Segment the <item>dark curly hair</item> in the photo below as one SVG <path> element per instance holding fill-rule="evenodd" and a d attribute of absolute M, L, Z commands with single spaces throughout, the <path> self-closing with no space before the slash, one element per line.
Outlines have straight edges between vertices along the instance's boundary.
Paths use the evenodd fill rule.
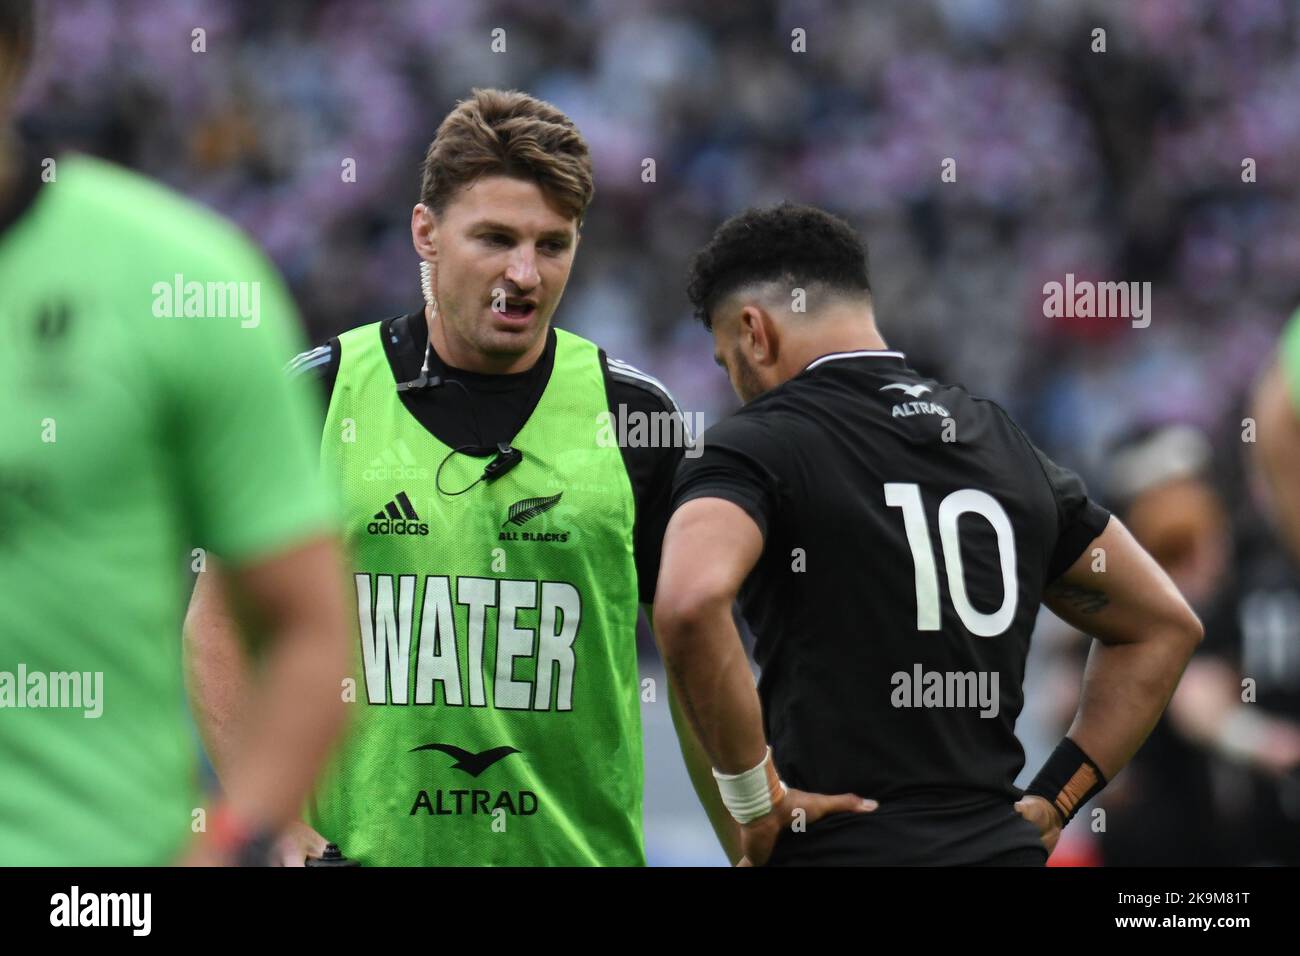
<path fill-rule="evenodd" d="M 712 329 L 711 311 L 724 297 L 754 282 L 785 281 L 793 288 L 818 284 L 834 292 L 861 295 L 870 294 L 866 247 L 846 221 L 815 207 L 786 202 L 773 207 L 748 209 L 725 221 L 693 259 L 689 269 L 687 294 L 705 328 Z"/>

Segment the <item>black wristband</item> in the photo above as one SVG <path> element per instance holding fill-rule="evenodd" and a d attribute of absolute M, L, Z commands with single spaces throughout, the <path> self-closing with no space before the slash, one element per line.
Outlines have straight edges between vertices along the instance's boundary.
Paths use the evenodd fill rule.
<path fill-rule="evenodd" d="M 1064 737 L 1025 791 L 1025 795 L 1040 796 L 1052 803 L 1061 819 L 1062 829 L 1081 808 L 1108 783 L 1100 769 L 1070 738 Z"/>

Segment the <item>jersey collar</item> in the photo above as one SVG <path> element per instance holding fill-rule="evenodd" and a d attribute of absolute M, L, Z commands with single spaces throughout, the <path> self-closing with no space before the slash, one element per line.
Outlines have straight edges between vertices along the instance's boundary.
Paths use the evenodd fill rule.
<path fill-rule="evenodd" d="M 478 390 L 487 392 L 512 390 L 521 382 L 536 380 L 541 388 L 549 378 L 554 362 L 556 346 L 556 333 L 553 324 L 547 331 L 547 340 L 542 354 L 533 366 L 520 372 L 500 374 L 479 373 L 449 367 L 435 349 L 430 351 L 429 371 L 445 379 L 452 378 L 466 384 L 473 383 Z M 429 339 L 425 309 L 421 308 L 393 320 L 393 336 L 385 336 L 386 346 L 391 344 L 390 361 L 398 381 L 404 381 L 420 373 Z"/>
<path fill-rule="evenodd" d="M 902 360 L 906 358 L 903 352 L 891 350 L 856 350 L 832 353 L 819 357 L 808 364 L 803 371 L 807 372 L 825 363 L 838 360 L 854 358 L 889 358 Z"/>

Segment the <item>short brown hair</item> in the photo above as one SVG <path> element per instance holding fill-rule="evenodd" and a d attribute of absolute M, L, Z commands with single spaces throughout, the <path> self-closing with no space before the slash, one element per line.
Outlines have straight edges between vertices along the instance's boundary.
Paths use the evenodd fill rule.
<path fill-rule="evenodd" d="M 595 193 L 589 148 L 572 121 L 554 106 L 517 90 L 475 89 L 448 114 L 441 124 L 422 164 L 421 201 L 436 214 L 441 214 L 457 191 L 485 175 L 503 175 L 532 180 L 567 214 L 580 222 Z"/>

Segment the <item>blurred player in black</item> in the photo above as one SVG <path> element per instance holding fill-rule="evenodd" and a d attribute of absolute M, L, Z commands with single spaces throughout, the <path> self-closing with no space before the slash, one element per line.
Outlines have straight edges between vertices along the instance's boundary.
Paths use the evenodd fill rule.
<path fill-rule="evenodd" d="M 1224 691 L 1225 668 L 1222 661 L 1207 654 L 1220 629 L 1215 626 L 1230 574 L 1231 543 L 1229 515 L 1212 479 L 1212 446 L 1206 435 L 1187 423 L 1141 422 L 1107 448 L 1107 497 L 1139 543 L 1155 558 L 1206 624 L 1206 639 L 1188 666 L 1167 710 L 1135 758 L 1096 802 L 1107 814 L 1098 834 L 1105 866 L 1208 866 L 1234 862 L 1233 847 L 1241 841 L 1223 823 L 1222 809 L 1216 806 L 1212 772 L 1213 749 L 1206 738 L 1216 731 L 1234 695 L 1230 686 Z"/>
<path fill-rule="evenodd" d="M 1240 453 L 1240 424 L 1245 408 L 1225 416 L 1227 428 L 1215 445 L 1228 451 L 1215 464 L 1212 443 L 1198 430 L 1185 424 L 1139 429 L 1115 444 L 1108 455 L 1111 499 L 1124 504 L 1125 519 L 1138 541 L 1156 558 L 1205 621 L 1206 638 L 1188 666 L 1165 715 L 1131 764 L 1098 802 L 1107 812 L 1107 827 L 1100 835 L 1105 865 L 1187 866 L 1300 863 L 1300 592 L 1300 576 L 1273 528 L 1263 519 L 1264 484 Z"/>
<path fill-rule="evenodd" d="M 1090 501 L 1080 480 L 1042 455 L 997 405 L 916 374 L 875 329 L 864 247 L 846 223 L 816 209 L 788 205 L 745 212 L 722 225 L 693 263 L 689 292 L 744 408 L 705 433 L 702 454 L 679 468 L 661 568 L 654 620 L 671 679 L 706 748 L 752 864 L 1042 864 L 1071 816 L 1130 760 L 1163 711 L 1203 629 L 1173 584 L 1116 519 Z M 1012 784 L 1025 759 L 1014 733 L 1030 634 L 1040 602 L 1095 638 L 1073 727 L 1023 795 Z M 854 794 L 879 800 L 876 812 L 833 815 L 817 823 L 799 791 Z M 754 633 L 762 676 L 757 692 L 731 617 L 736 596 Z"/>
<path fill-rule="evenodd" d="M 1236 676 L 1253 681 L 1253 699 L 1236 709 L 1224 738 L 1239 753 L 1245 745 L 1245 762 L 1253 769 L 1247 801 L 1252 825 L 1246 842 L 1249 861 L 1300 865 L 1300 314 L 1298 310 L 1287 324 L 1275 356 L 1254 390 L 1251 418 L 1258 428 L 1257 444 L 1248 444 L 1247 492 L 1238 496 L 1250 509 L 1240 520 L 1234 567 L 1238 570 L 1235 613 L 1222 630 L 1224 641 L 1207 642 L 1237 668 Z M 1248 691 L 1238 680 L 1231 689 L 1238 699 Z M 1244 718 L 1251 704 L 1258 704 L 1263 711 Z"/>
<path fill-rule="evenodd" d="M 1168 711 L 1174 726 L 1183 736 L 1202 745 L 1214 760 L 1215 823 L 1211 834 L 1223 846 L 1227 863 L 1300 865 L 1300 570 L 1283 542 L 1286 523 L 1277 519 L 1284 513 L 1264 475 L 1270 462 L 1240 440 L 1244 408 L 1226 416 L 1226 430 L 1215 446 L 1223 451 L 1216 469 L 1223 499 L 1231 509 L 1232 542 L 1226 556 L 1226 577 L 1213 603 L 1205 609 L 1206 640 L 1187 670 Z M 1278 424 L 1261 415 L 1257 418 L 1261 442 Z M 1194 845 L 1211 841 L 1211 835 L 1200 830 L 1184 842 Z"/>
<path fill-rule="evenodd" d="M 1224 826 L 1233 862 L 1248 865 L 1300 865 L 1300 571 L 1270 526 L 1257 518 L 1239 526 L 1233 550 L 1234 574 L 1213 616 L 1206 614 L 1207 638 L 1196 671 L 1197 682 L 1188 685 L 1182 721 L 1197 728 L 1223 763 L 1219 803 L 1229 825 Z"/>

